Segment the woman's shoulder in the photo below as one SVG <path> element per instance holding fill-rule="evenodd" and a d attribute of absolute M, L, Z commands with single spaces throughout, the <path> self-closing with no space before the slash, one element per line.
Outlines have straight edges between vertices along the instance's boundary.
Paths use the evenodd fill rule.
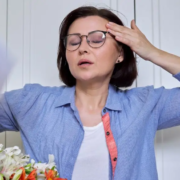
<path fill-rule="evenodd" d="M 128 89 L 119 89 L 119 90 L 122 95 L 123 96 L 129 99 L 130 98 L 137 98 L 142 100 L 143 101 L 149 98 L 156 96 L 158 97 L 161 96 L 162 93 L 165 88 L 163 87 L 156 88 L 152 85 L 148 86 L 140 87 L 136 87 Z"/>
<path fill-rule="evenodd" d="M 39 107 L 44 106 L 44 103 L 45 105 L 48 100 L 49 104 L 53 103 L 56 99 L 60 99 L 62 94 L 63 90 L 67 88 L 67 86 L 61 85 L 63 86 L 55 87 L 43 86 L 39 84 L 26 84 L 23 88 L 15 90 L 14 90 L 4 93 L 3 98 L 2 96 L 3 101 L 0 102 L 4 104 L 4 107 L 7 103 L 8 105 L 15 114 L 19 114 L 21 112 L 19 111 L 26 112 L 26 110 L 33 109 L 34 106 L 35 108 L 35 104 Z"/>
<path fill-rule="evenodd" d="M 26 84 L 23 88 L 24 91 L 28 93 L 35 93 L 33 94 L 42 93 L 57 94 L 63 93 L 62 92 L 63 90 L 67 88 L 68 87 L 64 85 L 58 86 L 52 86 L 54 87 L 49 86 L 45 86 L 38 84 Z"/>
<path fill-rule="evenodd" d="M 4 97 L 11 102 L 20 102 L 25 100 L 28 99 L 34 100 L 38 98 L 43 97 L 41 98 L 47 97 L 47 98 L 51 96 L 59 97 L 62 94 L 63 90 L 67 88 L 68 87 L 64 85 L 57 87 L 43 86 L 39 84 L 25 84 L 23 88 L 9 91 L 8 90 L 5 94 L 4 92 Z"/>

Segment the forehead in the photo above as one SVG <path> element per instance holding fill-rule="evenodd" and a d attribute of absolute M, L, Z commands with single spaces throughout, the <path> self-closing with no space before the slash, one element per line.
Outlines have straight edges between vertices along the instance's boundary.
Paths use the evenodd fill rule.
<path fill-rule="evenodd" d="M 85 17 L 79 18 L 74 21 L 69 28 L 68 33 L 69 34 L 75 33 L 86 34 L 89 32 L 96 30 L 101 30 L 105 31 L 108 29 L 104 26 L 108 23 L 108 20 L 105 19 L 98 16 L 89 16 Z"/>

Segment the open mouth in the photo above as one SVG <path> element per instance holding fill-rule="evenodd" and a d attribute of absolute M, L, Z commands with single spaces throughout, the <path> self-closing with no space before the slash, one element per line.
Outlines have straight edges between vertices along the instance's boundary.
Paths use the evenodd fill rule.
<path fill-rule="evenodd" d="M 93 64 L 91 61 L 87 60 L 81 60 L 78 64 L 78 66 L 88 66 Z"/>
<path fill-rule="evenodd" d="M 83 62 L 79 64 L 79 66 L 84 65 L 90 65 L 94 63 L 87 62 Z"/>

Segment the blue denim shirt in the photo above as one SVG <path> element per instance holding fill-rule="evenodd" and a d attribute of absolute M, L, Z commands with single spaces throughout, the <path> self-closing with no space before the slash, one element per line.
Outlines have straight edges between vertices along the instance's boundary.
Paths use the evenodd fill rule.
<path fill-rule="evenodd" d="M 48 154 L 54 154 L 60 177 L 71 180 L 74 166 L 84 135 L 83 126 L 77 109 L 75 105 L 75 87 L 69 87 L 65 86 L 57 87 L 46 87 L 36 84 L 25 85 L 23 89 L 7 92 L 1 97 L 0 106 L 0 132 L 7 130 L 16 131 L 20 131 L 26 154 L 28 154 L 37 161 L 48 162 Z M 140 88 L 136 88 L 129 90 L 120 90 L 112 85 L 109 85 L 107 102 L 102 111 L 102 116 L 108 112 L 110 116 L 110 125 L 116 144 L 118 152 L 117 164 L 115 171 L 114 180 L 157 180 L 158 178 L 156 166 L 154 146 L 154 140 L 157 130 L 163 129 L 175 126 L 180 125 L 180 88 L 166 89 L 163 87 L 155 89 L 151 86 Z M 110 175 L 109 179 L 112 180 L 112 169 L 110 160 L 109 169 Z M 180 73 L 174 76 L 180 81 Z"/>

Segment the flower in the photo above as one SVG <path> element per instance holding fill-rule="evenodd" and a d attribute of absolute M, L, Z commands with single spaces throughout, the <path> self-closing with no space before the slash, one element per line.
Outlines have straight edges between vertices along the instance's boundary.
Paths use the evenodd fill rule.
<path fill-rule="evenodd" d="M 54 170 L 50 170 L 47 172 L 45 171 L 46 180 L 53 180 L 56 176 L 56 172 Z"/>
<path fill-rule="evenodd" d="M 36 170 L 37 171 L 35 168 L 27 177 L 26 180 L 36 180 L 37 174 Z"/>
<path fill-rule="evenodd" d="M 20 176 L 21 177 L 23 171 L 24 170 L 20 169 L 15 172 L 17 173 L 12 174 L 10 177 L 10 179 L 15 180 L 19 180 Z"/>
<path fill-rule="evenodd" d="M 2 150 L 3 146 L 4 145 L 0 144 L 0 153 Z"/>
<path fill-rule="evenodd" d="M 25 180 L 26 175 L 25 170 L 23 167 L 19 169 L 22 169 L 22 173 L 19 179 L 20 180 Z"/>
<path fill-rule="evenodd" d="M 25 167 L 26 170 L 31 169 L 36 169 L 37 171 L 38 176 L 40 174 L 44 174 L 46 170 L 48 170 L 54 168 L 54 170 L 58 171 L 57 170 L 55 167 L 56 165 L 54 161 L 54 155 L 50 154 L 49 157 L 49 162 L 47 163 L 42 163 L 38 162 L 40 163 L 35 163 L 35 162 L 32 158 L 31 161 L 31 165 Z"/>
<path fill-rule="evenodd" d="M 0 144 L 0 180 L 49 180 L 66 180 L 68 179 L 59 178 L 59 175 L 57 171 L 55 162 L 54 161 L 54 155 L 50 154 L 49 157 L 49 162 L 47 163 L 42 163 L 40 162 L 36 163 L 32 158 L 30 163 L 29 164 L 30 159 L 29 155 L 24 155 L 22 154 L 20 149 L 16 146 L 4 149 L 2 144 Z"/>
<path fill-rule="evenodd" d="M 25 165 L 26 165 L 29 160 L 30 159 L 28 155 L 24 155 L 22 154 L 20 148 L 16 146 L 4 149 L 4 151 L 2 147 L 4 146 L 1 143 L 0 146 L 0 173 L 3 174 L 6 179 L 7 180 L 9 180 L 12 174 L 16 173 L 16 171 Z"/>

